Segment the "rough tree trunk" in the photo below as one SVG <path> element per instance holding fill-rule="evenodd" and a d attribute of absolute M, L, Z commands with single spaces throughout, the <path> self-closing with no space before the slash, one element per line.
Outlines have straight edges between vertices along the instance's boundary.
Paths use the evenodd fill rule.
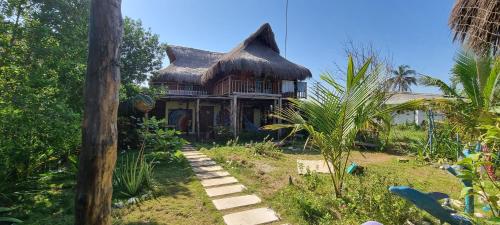
<path fill-rule="evenodd" d="M 121 41 L 122 31 L 121 0 L 92 0 L 90 13 L 89 36 L 89 48 L 87 70 L 85 85 L 85 104 L 83 124 L 82 149 L 79 158 L 79 165 L 75 201 L 75 225 L 98 225 L 111 224 L 112 175 L 116 160 L 117 138 L 117 112 L 119 100 L 118 95 L 120 81 L 119 64 L 119 48 Z"/>

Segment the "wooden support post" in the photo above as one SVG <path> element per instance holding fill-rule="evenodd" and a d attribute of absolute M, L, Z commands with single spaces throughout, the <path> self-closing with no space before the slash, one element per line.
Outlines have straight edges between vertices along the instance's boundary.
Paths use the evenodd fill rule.
<path fill-rule="evenodd" d="M 198 140 L 200 137 L 200 120 L 199 116 L 200 112 L 200 100 L 198 97 L 196 100 L 196 112 L 195 116 L 196 114 L 195 122 L 196 126 L 197 138 Z"/>
<path fill-rule="evenodd" d="M 166 100 L 165 103 L 165 119 L 164 117 L 165 121 L 165 127 L 168 127 L 169 123 L 168 125 L 168 108 L 167 104 L 169 100 Z"/>
<path fill-rule="evenodd" d="M 234 95 L 231 101 L 231 125 L 234 137 L 235 139 L 237 136 L 237 117 L 238 113 L 237 102 L 237 97 L 238 96 Z"/>
<path fill-rule="evenodd" d="M 278 106 L 277 110 L 281 110 L 282 106 L 282 98 L 280 98 L 282 97 L 278 98 Z M 278 139 L 281 139 L 282 133 L 282 129 L 278 130 Z M 278 118 L 277 121 L 278 124 L 281 124 L 282 122 L 281 118 Z M 275 113 L 276 115 L 276 112 Z"/>
<path fill-rule="evenodd" d="M 74 225 L 112 225 L 111 211 L 112 195 L 113 191 L 112 184 L 113 173 L 117 155 L 118 134 L 117 127 L 117 119 L 119 100 L 120 78 L 120 69 L 118 63 L 120 59 L 120 45 L 122 41 L 123 23 L 121 12 L 121 0 L 92 0 L 89 5 L 90 11 L 88 46 L 88 52 L 84 93 L 84 109 L 82 127 L 82 142 L 79 157 L 74 209 Z"/>

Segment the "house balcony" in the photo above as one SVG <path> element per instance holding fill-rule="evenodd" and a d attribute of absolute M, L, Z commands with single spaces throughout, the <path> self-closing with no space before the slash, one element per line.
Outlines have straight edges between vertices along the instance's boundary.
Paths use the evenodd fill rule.
<path fill-rule="evenodd" d="M 209 92 L 206 88 L 199 85 L 185 84 L 172 83 L 168 83 L 163 85 L 167 87 L 166 90 L 166 95 L 185 96 L 193 96 L 208 95 Z"/>
<path fill-rule="evenodd" d="M 285 81 L 277 80 L 273 81 L 269 80 L 245 80 L 231 79 L 230 77 L 226 77 L 215 84 L 214 89 L 214 94 L 221 96 L 234 94 L 243 95 L 271 95 L 284 97 L 299 98 L 307 98 L 307 87 L 306 82 L 296 81 Z"/>

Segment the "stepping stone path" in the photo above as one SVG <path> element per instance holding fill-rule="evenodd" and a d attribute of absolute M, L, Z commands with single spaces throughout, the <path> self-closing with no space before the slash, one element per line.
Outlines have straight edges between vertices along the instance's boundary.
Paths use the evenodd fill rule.
<path fill-rule="evenodd" d="M 238 183 L 237 179 L 233 177 L 226 171 L 209 158 L 200 152 L 195 150 L 191 145 L 185 145 L 182 149 L 183 154 L 188 160 L 196 175 L 200 180 L 208 196 L 212 198 L 212 202 L 216 208 L 224 214 L 223 219 L 227 225 L 253 225 L 264 224 L 274 222 L 279 220 L 277 214 L 270 208 L 259 207 L 251 209 L 248 207 L 255 207 L 255 205 L 261 203 L 261 199 L 257 196 L 253 194 L 247 194 L 241 193 L 247 189 L 244 185 Z M 238 207 L 245 207 L 245 209 L 238 211 Z M 231 210 L 231 213 L 223 213 L 227 210 Z"/>

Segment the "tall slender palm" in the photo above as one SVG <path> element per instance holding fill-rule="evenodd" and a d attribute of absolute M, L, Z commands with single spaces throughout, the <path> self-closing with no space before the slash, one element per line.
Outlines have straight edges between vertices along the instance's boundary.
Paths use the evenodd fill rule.
<path fill-rule="evenodd" d="M 463 51 L 459 53 L 455 59 L 455 64 L 452 70 L 452 78 L 454 85 L 448 85 L 441 80 L 426 76 L 421 77 L 419 82 L 424 85 L 437 87 L 441 89 L 443 93 L 455 98 L 448 100 L 437 101 L 434 103 L 445 112 L 452 123 L 464 133 L 469 134 L 471 138 L 477 138 L 477 127 L 481 121 L 493 118 L 495 114 L 500 113 L 498 102 L 499 96 L 500 62 L 500 57 L 483 56 L 481 57 L 477 56 L 472 53 Z"/>
<path fill-rule="evenodd" d="M 336 196 L 342 196 L 344 176 L 350 154 L 350 150 L 353 146 L 356 134 L 361 129 L 378 118 L 387 120 L 388 113 L 406 106 L 390 106 L 384 104 L 389 97 L 385 90 L 380 74 L 380 67 L 369 71 L 370 60 L 364 63 L 360 69 L 356 71 L 352 58 L 349 56 L 346 85 L 341 85 L 328 73 L 320 75 L 324 84 L 318 83 L 312 89 L 312 96 L 307 100 L 290 99 L 291 107 L 278 109 L 274 116 L 287 122 L 289 124 L 276 124 L 265 126 L 264 128 L 274 130 L 284 128 L 292 128 L 291 135 L 303 129 L 309 134 L 307 142 L 314 148 L 320 150 L 328 166 Z M 409 102 L 406 107 L 413 103 Z"/>
<path fill-rule="evenodd" d="M 409 66 L 407 65 L 401 65 L 396 69 L 398 70 L 392 70 L 391 72 L 393 76 L 387 80 L 387 86 L 394 91 L 402 92 L 406 92 L 410 91 L 411 93 L 411 89 L 410 86 L 412 85 L 416 85 L 417 79 L 413 76 L 417 75 L 415 70 L 411 70 Z"/>

